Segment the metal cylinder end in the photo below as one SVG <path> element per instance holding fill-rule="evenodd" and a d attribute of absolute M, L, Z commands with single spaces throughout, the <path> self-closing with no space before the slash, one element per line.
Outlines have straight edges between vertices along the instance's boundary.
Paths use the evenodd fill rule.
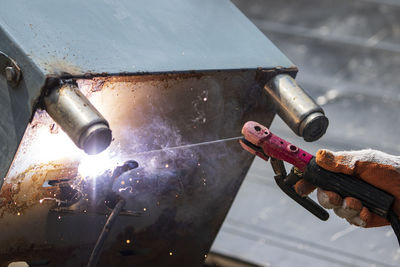
<path fill-rule="evenodd" d="M 88 154 L 96 154 L 106 149 L 111 144 L 112 136 L 108 123 L 100 113 L 80 91 L 78 87 L 74 84 L 61 84 L 58 88 L 54 88 L 44 100 L 47 112 L 79 148 L 83 149 Z"/>
<path fill-rule="evenodd" d="M 98 123 L 91 126 L 85 131 L 81 135 L 79 142 L 79 147 L 81 147 L 86 153 L 91 155 L 100 153 L 104 150 L 110 145 L 112 138 L 112 132 L 106 124 L 102 123 Z"/>
<path fill-rule="evenodd" d="M 266 93 L 271 96 L 272 101 L 276 103 L 278 114 L 293 131 L 298 135 L 303 137 L 305 141 L 311 142 L 317 140 L 326 133 L 329 122 L 322 109 L 297 83 L 292 77 L 287 74 L 279 74 L 272 78 L 264 87 Z"/>
<path fill-rule="evenodd" d="M 329 123 L 329 121 L 327 117 L 321 112 L 316 112 L 307 116 L 301 123 L 299 128 L 299 132 L 301 136 L 303 136 L 304 140 L 308 142 L 316 141 L 317 140 L 324 135 L 328 127 Z"/>

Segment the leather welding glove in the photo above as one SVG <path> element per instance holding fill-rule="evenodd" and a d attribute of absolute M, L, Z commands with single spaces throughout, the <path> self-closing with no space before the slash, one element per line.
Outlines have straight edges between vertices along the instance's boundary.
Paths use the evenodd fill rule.
<path fill-rule="evenodd" d="M 395 199 L 393 208 L 396 214 L 400 216 L 400 157 L 387 154 L 376 150 L 366 149 L 367 150 L 334 152 L 327 150 L 319 150 L 316 155 L 316 161 L 319 166 L 329 171 L 351 175 L 359 178 L 393 195 Z M 317 196 L 318 200 L 323 207 L 329 209 L 333 209 L 338 216 L 346 219 L 349 223 L 363 227 L 377 227 L 390 224 L 386 219 L 371 212 L 357 199 L 350 197 L 343 198 L 335 192 L 322 190 L 318 187 Z M 316 187 L 304 180 L 300 180 L 295 185 L 295 189 L 298 194 L 305 196 L 312 192 Z"/>

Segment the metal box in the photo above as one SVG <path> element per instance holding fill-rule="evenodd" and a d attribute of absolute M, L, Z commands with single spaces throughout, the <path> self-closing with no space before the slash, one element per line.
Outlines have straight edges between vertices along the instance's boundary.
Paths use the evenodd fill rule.
<path fill-rule="evenodd" d="M 294 77 L 298 69 L 228 0 L 202 0 L 72 1 L 56 2 L 48 0 L 28 1 L 3 1 L 0 12 L 0 63 L 2 69 L 0 77 L 0 176 L 5 177 L 0 194 L 0 266 L 19 260 L 43 266 L 85 266 L 92 248 L 111 210 L 105 203 L 110 192 L 126 199 L 128 204 L 110 232 L 99 262 L 99 266 L 201 266 L 252 161 L 252 157 L 242 150 L 236 139 L 244 122 L 254 120 L 269 126 L 275 114 L 275 106 L 263 90 L 264 84 L 277 74 L 286 73 Z M 108 121 L 114 137 L 110 147 L 102 153 L 91 158 L 78 149 L 42 108 L 44 95 L 60 80 L 73 80 L 83 93 Z M 101 175 L 129 159 L 138 160 L 139 168 L 108 184 Z M 72 189 L 80 190 L 81 198 L 78 202 L 68 203 Z M 19 76 L 4 69 L 14 64 L 20 69 Z M 81 170 L 94 162 L 90 174 Z M 83 188 L 81 182 L 92 186 Z"/>

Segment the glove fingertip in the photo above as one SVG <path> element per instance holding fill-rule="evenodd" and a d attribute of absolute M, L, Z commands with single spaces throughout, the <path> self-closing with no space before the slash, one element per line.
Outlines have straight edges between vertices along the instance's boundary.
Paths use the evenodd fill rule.
<path fill-rule="evenodd" d="M 318 150 L 316 154 L 316 162 L 317 164 L 325 169 L 330 170 L 334 170 L 332 169 L 336 168 L 337 164 L 335 160 L 335 156 L 331 151 L 323 149 L 319 150 Z"/>
<path fill-rule="evenodd" d="M 329 209 L 337 208 L 342 206 L 342 198 L 337 193 L 329 191 L 326 191 L 320 188 L 318 188 L 317 194 L 317 198 L 319 202 L 324 208 Z"/>
<path fill-rule="evenodd" d="M 294 186 L 294 190 L 295 188 L 296 193 L 303 197 L 307 196 L 309 194 L 314 191 L 316 187 L 310 183 L 303 179 L 300 179 Z"/>
<path fill-rule="evenodd" d="M 369 214 L 364 214 L 363 211 L 360 213 L 360 218 L 361 218 L 366 221 L 366 228 L 378 227 L 387 225 L 391 225 L 390 224 L 386 219 L 382 217 L 372 213 L 367 209 L 366 209 Z M 365 217 L 365 216 L 369 216 L 370 217 Z"/>
<path fill-rule="evenodd" d="M 370 211 L 367 209 L 369 208 L 363 207 L 359 215 L 360 219 L 361 220 L 365 222 L 365 226 L 363 227 L 368 227 L 369 223 L 370 225 L 372 215 Z"/>
<path fill-rule="evenodd" d="M 361 227 L 366 227 L 367 223 L 359 216 L 356 216 L 349 219 L 346 219 L 350 224 L 355 225 Z"/>
<path fill-rule="evenodd" d="M 332 172 L 348 174 L 353 174 L 353 171 L 354 167 L 352 163 L 352 159 L 353 159 L 351 155 L 343 154 L 343 152 L 331 152 L 333 151 L 322 149 L 324 150 L 319 150 L 316 155 L 316 163 L 321 167 Z"/>
<path fill-rule="evenodd" d="M 352 197 L 347 197 L 344 199 L 343 206 L 345 208 L 355 210 L 355 211 L 360 212 L 362 211 L 364 207 L 363 206 L 360 200 L 357 199 Z"/>

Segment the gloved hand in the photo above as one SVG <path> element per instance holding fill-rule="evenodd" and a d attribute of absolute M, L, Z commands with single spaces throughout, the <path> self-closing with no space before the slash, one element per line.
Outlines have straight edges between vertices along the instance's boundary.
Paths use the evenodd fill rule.
<path fill-rule="evenodd" d="M 391 194 L 396 198 L 394 204 L 393 208 L 396 214 L 400 216 L 400 157 L 390 155 L 376 150 L 366 149 L 368 150 L 352 151 L 334 152 L 327 150 L 319 150 L 316 155 L 316 161 L 318 165 L 327 170 L 334 172 L 348 174 L 359 178 Z M 390 224 L 386 219 L 371 212 L 357 199 L 350 197 L 343 198 L 335 192 L 322 190 L 318 187 L 317 196 L 318 200 L 323 207 L 329 209 L 333 209 L 338 216 L 346 219 L 349 223 L 363 227 L 376 227 Z M 300 180 L 295 185 L 295 189 L 298 194 L 305 196 L 312 192 L 316 187 L 304 180 Z"/>

